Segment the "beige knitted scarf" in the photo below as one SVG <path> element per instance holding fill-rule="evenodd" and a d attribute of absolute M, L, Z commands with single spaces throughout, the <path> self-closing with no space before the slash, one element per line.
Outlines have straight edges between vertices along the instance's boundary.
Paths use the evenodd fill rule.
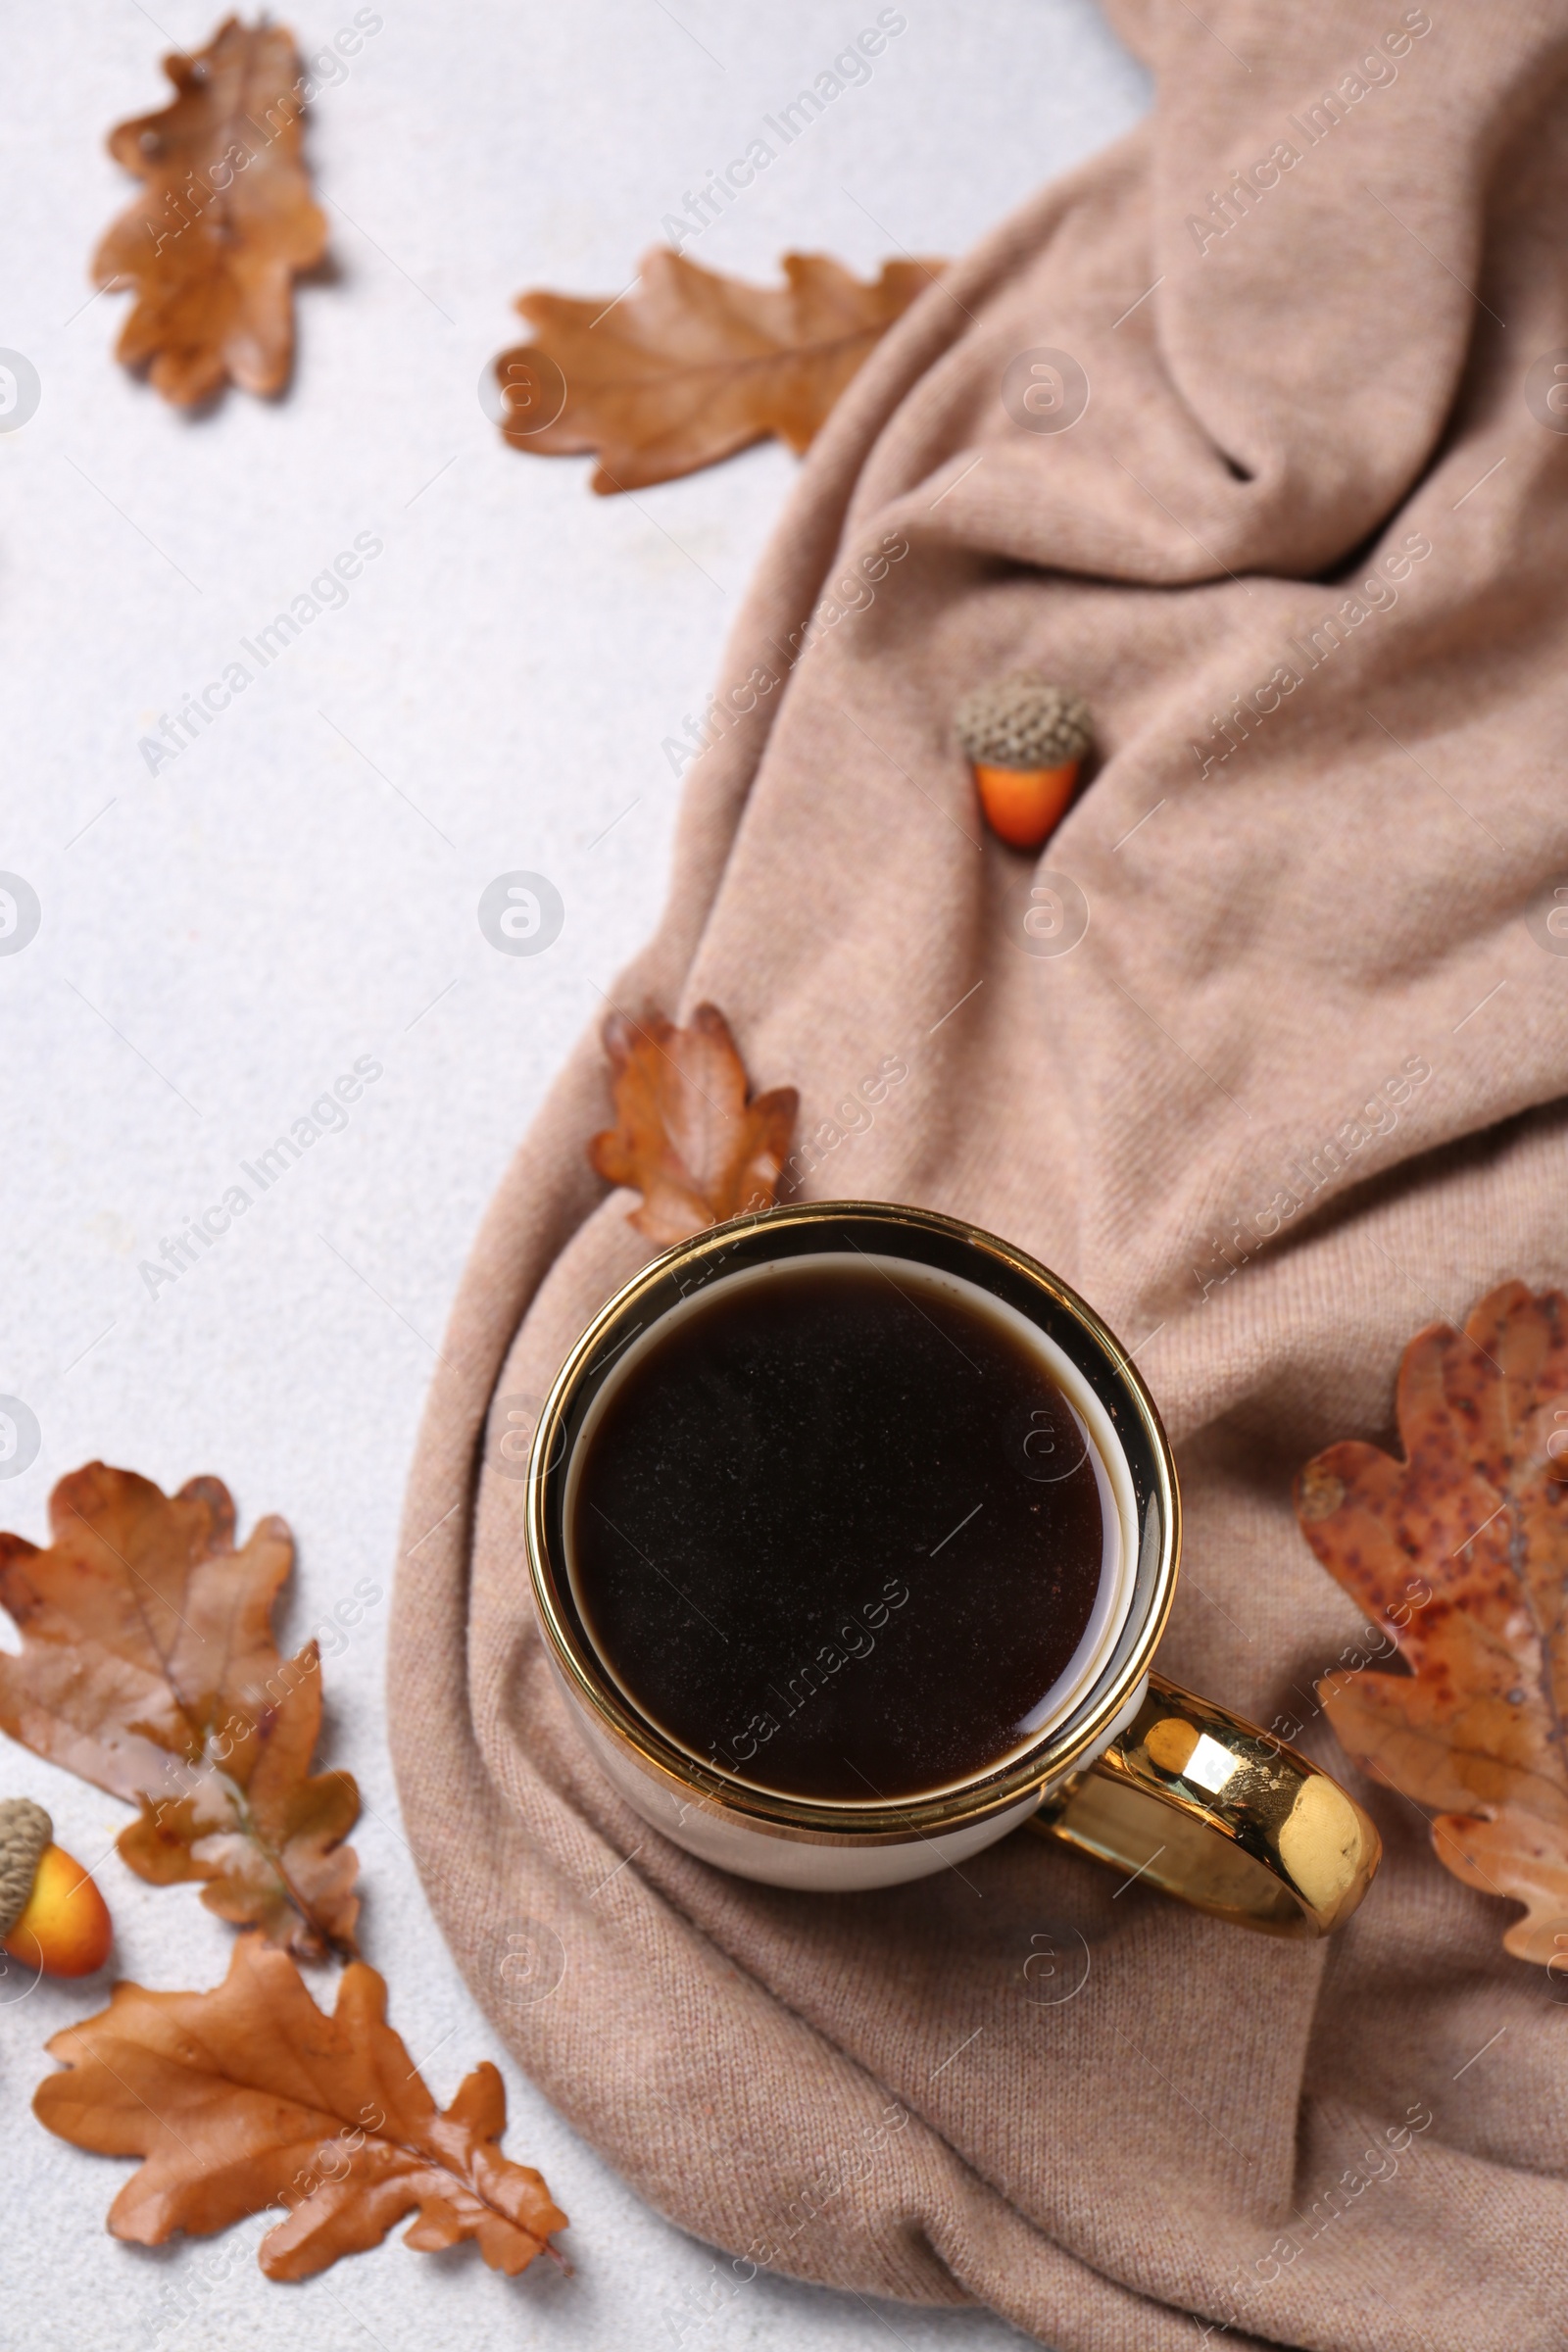
<path fill-rule="evenodd" d="M 1336 1437 L 1392 1438 L 1393 1376 L 1403 1340 L 1508 1276 L 1564 1281 L 1568 957 L 1542 913 L 1568 869 L 1568 6 L 1121 1 L 1117 23 L 1158 75 L 1153 118 L 1024 209 L 918 302 L 858 377 L 815 448 L 721 663 L 720 689 L 770 674 L 689 773 L 668 913 L 614 1001 L 724 1007 L 756 1083 L 802 1089 L 802 1192 L 927 1203 L 1005 1234 L 1066 1276 L 1135 1350 L 1175 1441 L 1190 1519 L 1184 1579 L 1161 1663 L 1342 1766 L 1312 1694 L 1358 1626 L 1293 1522 L 1291 1474 Z M 527 1593 L 515 1444 L 577 1330 L 647 1250 L 584 1158 L 610 1108 L 602 1051 L 590 1035 L 563 1073 L 484 1220 L 460 1293 L 412 1472 L 390 1672 L 392 1733 L 410 1838 L 458 1965 L 524 2068 L 646 2198 L 722 2252 L 702 2309 L 650 2316 L 650 2341 L 737 2343 L 759 2267 L 914 2302 L 984 2301 L 1063 2352 L 1188 2351 L 1197 2312 L 1241 2342 L 1402 2352 L 1561 2346 L 1568 2263 L 1568 2009 L 1499 1943 L 1512 1910 L 1445 1874 L 1415 1807 L 1356 1781 L 1388 1849 L 1368 1902 L 1330 1945 L 1281 1944 L 1220 1925 L 1024 1836 L 912 1886 L 835 1898 L 773 1890 L 710 1871 L 637 1821 L 589 1761 L 550 1686 Z M 1043 856 L 1088 922 L 1069 954 L 1026 952 L 1034 862 L 982 834 L 951 713 L 966 690 L 1018 666 L 1057 679 L 1093 706 L 1102 763 Z M 1022 415 L 1008 368 L 1043 351 L 1067 356 L 1065 407 Z M 1077 1953 L 1049 1999 L 1030 1952 Z"/>

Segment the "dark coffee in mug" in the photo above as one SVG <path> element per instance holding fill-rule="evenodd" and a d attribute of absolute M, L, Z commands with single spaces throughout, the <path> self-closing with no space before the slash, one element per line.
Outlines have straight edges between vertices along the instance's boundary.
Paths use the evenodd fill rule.
<path fill-rule="evenodd" d="M 585 1629 L 606 1670 L 636 1708 L 701 1762 L 785 1795 L 839 1802 L 934 1792 L 988 1771 L 1060 1714 L 1116 1630 L 1123 1550 L 1113 1479 L 1086 1417 L 1094 1408 L 1041 1334 L 975 1286 L 900 1259 L 846 1253 L 788 1259 L 711 1282 L 628 1348 L 577 1447 L 565 1505 L 570 1583 Z"/>

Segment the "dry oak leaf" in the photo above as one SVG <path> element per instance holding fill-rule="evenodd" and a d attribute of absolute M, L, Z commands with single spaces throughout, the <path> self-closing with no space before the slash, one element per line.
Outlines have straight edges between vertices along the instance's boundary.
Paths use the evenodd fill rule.
<path fill-rule="evenodd" d="M 124 1862 L 153 1884 L 205 1880 L 203 1903 L 234 1925 L 253 1925 L 307 1957 L 354 1953 L 356 1856 L 341 1843 L 359 1814 L 358 1788 L 348 1773 L 310 1774 L 322 1708 L 318 1648 L 314 1641 L 285 1662 L 270 1629 L 272 1605 L 292 1567 L 292 1540 L 281 1518 L 265 1517 L 236 1551 L 233 1502 L 220 1480 L 197 1477 L 172 1498 L 142 1477 L 95 1462 L 62 1480 L 50 1499 L 51 1545 L 43 1550 L 17 1535 L 0 1534 L 0 1600 L 24 1636 L 20 1653 L 0 1655 L 0 1728 L 41 1755 L 141 1809 L 118 1841 Z"/>
<path fill-rule="evenodd" d="M 439 2111 L 399 2035 L 385 2022 L 386 1984 L 373 1968 L 355 1962 L 340 1981 L 335 2015 L 318 2009 L 291 1959 L 249 1935 L 236 1944 L 225 1983 L 207 1992 L 150 1991 L 127 1982 L 115 1986 L 108 2009 L 56 2034 L 46 2046 L 68 2069 L 38 2085 L 33 2111 L 50 2131 L 84 2150 L 145 2159 L 110 2207 L 109 2230 L 122 2240 L 161 2245 L 176 2230 L 207 2235 L 270 2205 L 290 2209 L 258 2249 L 261 2268 L 272 2279 L 299 2280 L 380 2242 L 408 2211 L 418 2209 L 404 2242 L 421 2251 L 475 2239 L 488 2266 L 516 2276 L 567 2226 L 538 2172 L 505 2158 L 497 2144 L 506 2124 L 505 2087 L 496 2067 L 485 2061 L 468 2074 L 446 2112 Z"/>
<path fill-rule="evenodd" d="M 667 247 L 655 247 L 643 259 L 635 291 L 611 303 L 530 290 L 515 303 L 537 340 L 508 349 L 495 364 L 503 395 L 502 432 L 514 447 L 542 455 L 597 455 L 591 487 L 601 495 L 647 486 L 700 469 L 772 434 L 802 454 L 880 337 L 935 279 L 944 265 L 911 259 L 885 263 L 876 281 L 862 281 L 828 256 L 791 253 L 783 257 L 784 288 L 762 287 L 704 270 Z"/>
<path fill-rule="evenodd" d="M 300 126 L 308 78 L 287 28 L 227 19 L 201 53 L 167 56 L 163 67 L 178 95 L 160 112 L 120 123 L 109 135 L 109 152 L 145 186 L 101 241 L 91 270 L 101 289 L 133 290 L 137 298 L 120 338 L 118 357 L 130 368 L 150 364 L 150 381 L 172 403 L 186 408 L 214 396 L 228 378 L 254 394 L 276 394 L 287 383 L 294 351 L 292 277 L 321 260 L 328 224 L 311 195 Z"/>
<path fill-rule="evenodd" d="M 637 1023 L 617 1010 L 607 1017 L 602 1038 L 612 1068 L 616 1127 L 594 1135 L 588 1148 L 591 1164 L 606 1181 L 639 1190 L 643 1200 L 628 1221 L 660 1246 L 669 1246 L 731 1216 L 771 1207 L 797 1115 L 800 1097 L 794 1088 L 778 1088 L 750 1100 L 747 1074 L 724 1017 L 714 1004 L 703 1004 L 683 1029 L 656 1010 Z"/>
<path fill-rule="evenodd" d="M 1362 1442 L 1338 1443 L 1308 1462 L 1298 1483 L 1297 1507 L 1305 1534 L 1322 1564 L 1396 1643 L 1409 1675 L 1356 1671 L 1318 1685 L 1327 1714 L 1347 1753 L 1374 1777 L 1437 1813 L 1432 1836 L 1439 1860 L 1465 1885 L 1526 1905 L 1502 1941 L 1520 1959 L 1560 1964 L 1568 1944 L 1568 1298 L 1512 1281 L 1480 1300 L 1461 1333 L 1445 1324 L 1424 1329 L 1408 1345 L 1397 1376 L 1397 1416 L 1404 1460 Z"/>

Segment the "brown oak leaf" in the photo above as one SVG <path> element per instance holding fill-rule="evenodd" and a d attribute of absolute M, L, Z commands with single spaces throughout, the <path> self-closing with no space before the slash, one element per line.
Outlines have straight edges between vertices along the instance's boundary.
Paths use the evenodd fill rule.
<path fill-rule="evenodd" d="M 288 29 L 228 18 L 201 52 L 167 56 L 163 67 L 178 95 L 158 113 L 123 122 L 109 134 L 109 152 L 145 186 L 101 241 L 91 270 L 100 288 L 134 291 L 137 299 L 121 335 L 117 357 L 134 368 L 148 364 L 153 386 L 174 405 L 189 407 L 215 395 L 227 379 L 256 394 L 276 394 L 287 382 L 294 351 L 292 276 L 318 264 L 326 248 L 327 224 L 311 195 L 300 126 L 308 79 Z"/>
<path fill-rule="evenodd" d="M 611 302 L 530 290 L 515 303 L 536 339 L 502 353 L 495 366 L 503 396 L 502 431 L 513 446 L 541 455 L 597 455 L 591 487 L 601 495 L 646 486 L 697 470 L 773 434 L 802 454 L 880 337 L 940 273 L 943 264 L 910 259 L 885 263 L 876 280 L 863 281 L 826 255 L 790 253 L 783 257 L 784 288 L 762 287 L 702 269 L 671 249 L 657 246 L 644 257 L 634 291 Z"/>
<path fill-rule="evenodd" d="M 609 1182 L 637 1189 L 643 1200 L 628 1220 L 652 1240 L 665 1247 L 736 1214 L 771 1207 L 800 1103 L 795 1088 L 779 1088 L 750 1099 L 747 1074 L 724 1017 L 710 1003 L 698 1006 L 688 1027 L 678 1028 L 662 1012 L 652 1011 L 640 1023 L 615 1010 L 607 1018 L 602 1037 L 612 1067 L 616 1127 L 593 1136 L 588 1150 L 592 1166 Z"/>
<path fill-rule="evenodd" d="M 310 1774 L 323 1703 L 317 1642 L 284 1661 L 270 1633 L 271 1607 L 292 1567 L 292 1540 L 281 1518 L 265 1517 L 236 1551 L 232 1498 L 217 1478 L 194 1478 L 172 1498 L 139 1476 L 95 1462 L 62 1480 L 50 1499 L 51 1546 L 41 1549 L 18 1535 L 0 1534 L 0 1600 L 24 1636 L 19 1654 L 0 1654 L 0 1728 L 41 1755 L 141 1809 L 118 1842 L 123 1860 L 153 1884 L 201 1880 L 207 1906 L 235 1925 L 255 1925 L 307 1957 L 354 1953 L 356 1856 L 341 1843 L 359 1814 L 358 1788 L 348 1773 Z"/>
<path fill-rule="evenodd" d="M 446 2112 L 439 2111 L 401 2038 L 385 2022 L 386 1983 L 364 1962 L 346 1969 L 331 2017 L 315 2005 L 291 1958 L 249 1935 L 236 1944 L 225 1983 L 211 1991 L 150 1991 L 127 1982 L 115 1986 L 108 2009 L 56 2034 L 46 2046 L 68 2068 L 38 2085 L 33 2112 L 52 2132 L 85 2150 L 145 2160 L 113 2200 L 108 2228 L 120 2239 L 161 2245 L 176 2230 L 209 2235 L 265 2207 L 289 2208 L 259 2247 L 260 2267 L 271 2278 L 294 2281 L 320 2273 L 344 2255 L 375 2246 L 411 2209 L 416 2212 L 404 2243 L 434 2251 L 473 2238 L 489 2267 L 516 2276 L 568 2225 L 538 2172 L 506 2158 L 497 2144 L 506 2125 L 505 2087 L 496 2067 L 484 2061 L 467 2076 Z"/>
<path fill-rule="evenodd" d="M 1308 1463 L 1298 1481 L 1297 1507 L 1305 1534 L 1322 1564 L 1396 1643 L 1409 1674 L 1355 1671 L 1318 1685 L 1327 1714 L 1346 1751 L 1371 1775 L 1435 1812 L 1432 1839 L 1441 1862 L 1468 1886 L 1526 1905 L 1502 1941 L 1519 1958 L 1568 1967 L 1568 1299 L 1512 1281 L 1481 1299 L 1460 1332 L 1445 1324 L 1424 1329 L 1406 1347 L 1396 1385 L 1402 1461 L 1359 1441 L 1335 1444 Z"/>

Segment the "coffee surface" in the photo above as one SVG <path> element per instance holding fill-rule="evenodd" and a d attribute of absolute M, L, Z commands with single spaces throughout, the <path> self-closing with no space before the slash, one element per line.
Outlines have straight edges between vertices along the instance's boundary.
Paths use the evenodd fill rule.
<path fill-rule="evenodd" d="M 1029 1736 L 1088 1627 L 1115 1543 L 1088 1432 L 1034 1347 L 982 1303 L 881 1261 L 803 1259 L 713 1284 L 632 1357 L 588 1439 L 573 1494 L 568 1540 L 576 1599 L 591 1641 L 639 1709 L 702 1759 L 782 1793 L 834 1800 L 913 1795 L 984 1770 Z"/>

